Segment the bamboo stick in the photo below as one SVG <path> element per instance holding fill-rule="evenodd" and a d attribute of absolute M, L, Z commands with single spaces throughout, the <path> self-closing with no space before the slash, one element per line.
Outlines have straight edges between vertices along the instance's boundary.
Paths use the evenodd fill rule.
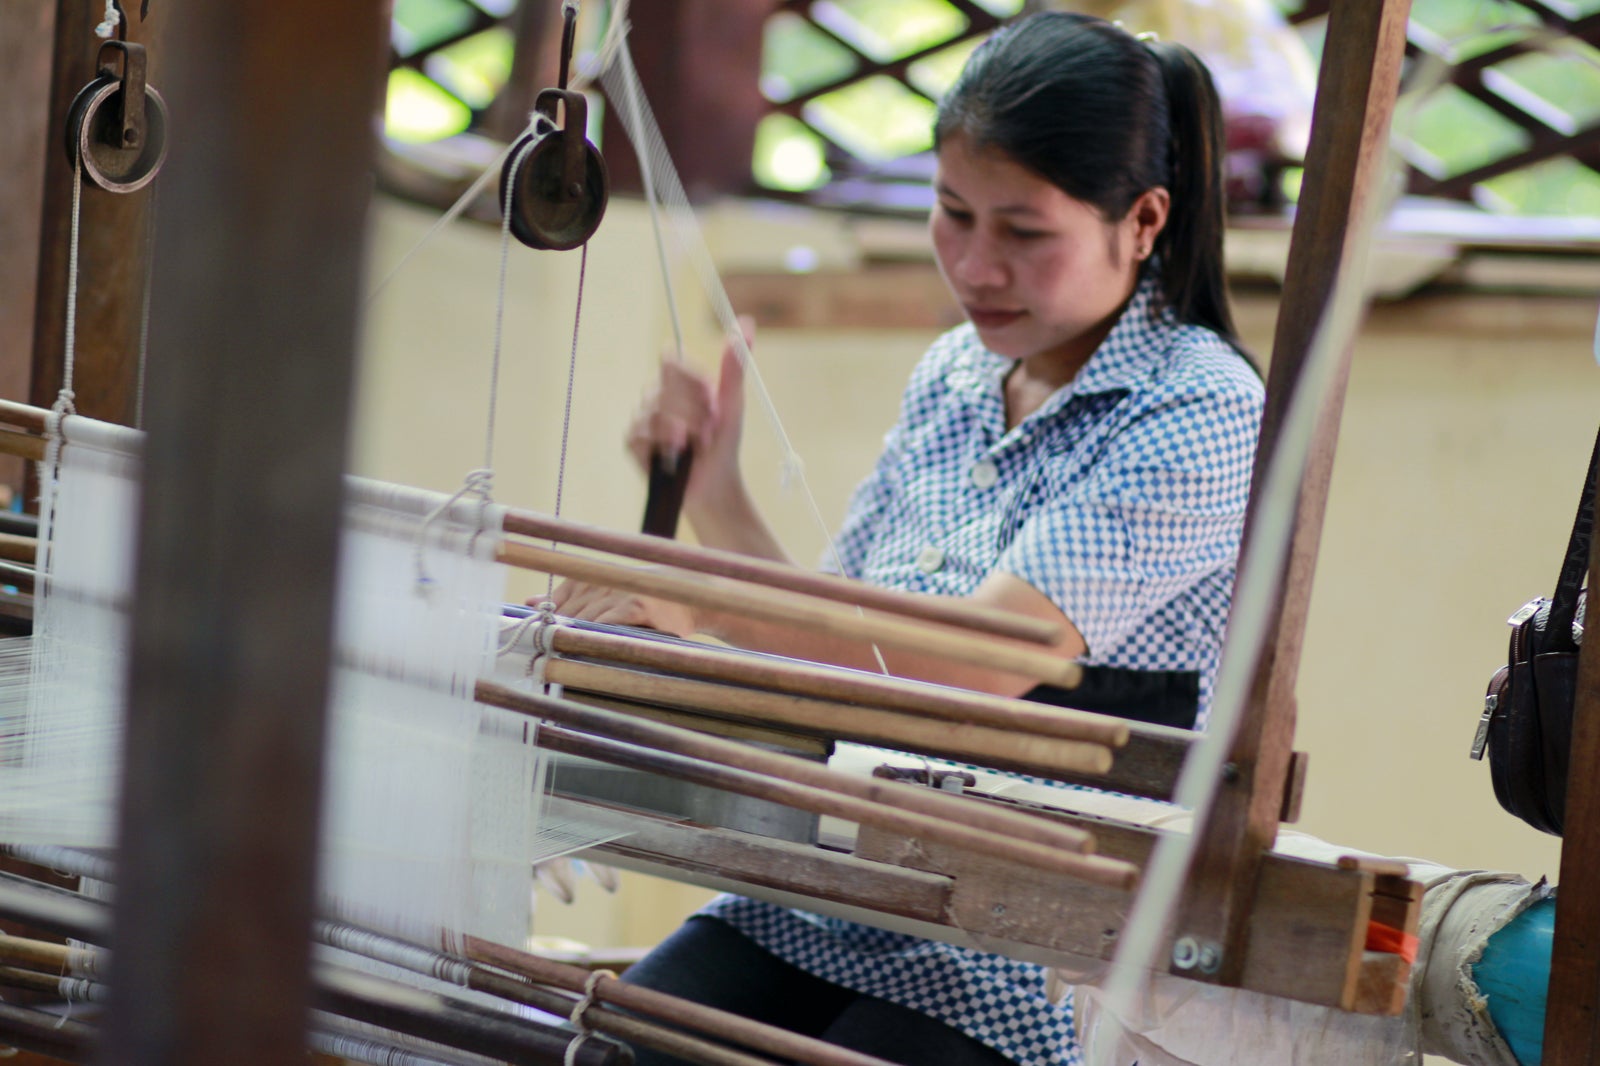
<path fill-rule="evenodd" d="M 683 729 L 634 719 L 618 713 L 519 692 L 482 680 L 477 685 L 477 698 L 482 702 L 627 743 L 812 788 L 865 803 L 856 805 L 857 814 L 839 815 L 869 824 L 882 824 L 883 807 L 925 816 L 942 827 L 944 835 L 961 837 L 954 845 L 991 856 L 1004 849 L 1009 860 L 1066 873 L 1058 851 L 1084 857 L 1094 849 L 1091 834 L 1019 811 L 1007 809 L 926 788 L 878 779 L 862 779 L 808 762 Z M 1090 867 L 1072 870 L 1070 875 L 1121 888 L 1130 887 L 1137 878 L 1137 869 L 1130 864 L 1098 858 Z"/>
<path fill-rule="evenodd" d="M 813 631 L 836 637 L 901 649 L 1012 673 L 1067 687 L 1074 687 L 1081 677 L 1081 667 L 1075 662 L 1011 642 L 964 632 L 934 623 L 914 622 L 822 601 L 814 597 L 700 575 L 639 569 L 509 540 L 498 548 L 497 560 L 510 565 L 713 610 L 731 612 L 765 622 Z"/>
<path fill-rule="evenodd" d="M 780 693 L 644 672 L 553 657 L 544 664 L 544 680 L 573 689 L 642 702 L 698 710 L 787 727 L 806 734 L 882 745 L 925 755 L 960 759 L 988 766 L 1052 778 L 1056 773 L 1103 774 L 1111 768 L 1112 752 L 1102 745 L 1009 732 L 978 725 L 932 721 L 900 713 Z"/>
<path fill-rule="evenodd" d="M 1131 733 L 1127 721 L 1113 717 L 984 694 L 924 682 L 793 660 L 595 631 L 559 625 L 551 630 L 552 647 L 559 653 L 607 660 L 847 703 L 855 703 L 956 721 L 1115 747 L 1125 746 Z"/>
<path fill-rule="evenodd" d="M 1048 646 L 1056 644 L 1064 636 L 1061 625 L 975 605 L 953 598 L 916 595 L 736 553 L 700 547 L 662 538 L 614 531 L 526 511 L 511 511 L 505 516 L 504 530 L 511 533 L 722 577 L 742 580 L 860 607 Z"/>

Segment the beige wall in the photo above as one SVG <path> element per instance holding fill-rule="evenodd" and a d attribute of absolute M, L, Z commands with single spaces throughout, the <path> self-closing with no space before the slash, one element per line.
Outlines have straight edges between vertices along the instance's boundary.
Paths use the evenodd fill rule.
<path fill-rule="evenodd" d="M 1433 297 L 1379 308 L 1359 344 L 1348 395 L 1301 675 L 1298 746 L 1312 755 L 1302 828 L 1361 848 L 1555 877 L 1558 845 L 1498 812 L 1484 767 L 1465 758 L 1487 677 L 1504 656 L 1507 614 L 1553 581 L 1600 406 L 1600 375 L 1590 354 L 1594 299 Z M 500 245 L 493 229 L 461 222 L 431 241 L 373 304 L 354 447 L 361 473 L 451 490 L 482 458 Z M 746 472 L 797 560 L 813 561 L 824 543 L 817 522 L 836 523 L 850 487 L 871 464 L 907 373 L 929 337 L 911 332 L 768 332 L 757 337 L 757 360 L 816 497 L 815 513 L 804 491 L 779 484 L 781 448 L 753 399 L 746 432 Z M 642 482 L 621 451 L 622 430 L 671 332 L 656 276 L 648 219 L 635 203 L 616 202 L 591 249 L 563 504 L 571 518 L 635 529 L 644 500 Z M 578 258 L 512 247 L 496 442 L 497 499 L 530 509 L 553 509 Z M 607 946 L 650 944 L 707 896 L 700 890 L 628 875 L 619 898 L 591 889 L 572 907 L 541 901 L 536 930 Z M 708 239 L 724 265 L 769 268 L 797 243 L 809 246 L 829 265 L 849 265 L 854 252 L 840 221 L 743 208 L 713 216 Z M 386 203 L 379 210 L 372 271 L 380 277 L 421 237 L 434 216 Z M 680 287 L 693 358 L 710 366 L 717 336 L 703 299 L 686 278 Z M 1238 301 L 1242 326 L 1257 351 L 1269 350 L 1274 300 L 1252 295 Z M 519 596 L 539 591 L 524 578 Z"/>

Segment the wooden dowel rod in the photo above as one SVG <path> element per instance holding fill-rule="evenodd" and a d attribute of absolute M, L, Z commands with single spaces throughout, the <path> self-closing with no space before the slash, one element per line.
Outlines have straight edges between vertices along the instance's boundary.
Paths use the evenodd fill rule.
<path fill-rule="evenodd" d="M 97 1041 L 97 1030 L 83 1022 L 30 1008 L 0 1002 L 0 1032 L 5 1033 L 4 1044 L 44 1056 L 50 1060 L 77 1063 L 89 1062 Z"/>
<path fill-rule="evenodd" d="M 521 692 L 481 679 L 475 687 L 478 701 L 587 732 L 678 755 L 737 768 L 956 823 L 965 824 L 999 835 L 1078 853 L 1092 852 L 1091 834 L 1017 811 L 999 808 L 926 788 L 876 779 L 865 779 L 839 772 L 813 762 L 675 726 L 646 721 L 627 714 Z"/>
<path fill-rule="evenodd" d="M 680 728 L 640 720 L 619 713 L 520 692 L 482 680 L 476 686 L 479 701 L 547 720 L 572 728 L 675 754 L 731 766 L 972 827 L 983 832 L 1066 851 L 1088 853 L 1093 845 L 1091 834 L 1018 811 L 1008 810 L 930 789 L 876 779 L 861 779 L 810 762 Z"/>
<path fill-rule="evenodd" d="M 576 982 L 553 987 L 464 957 L 455 950 L 444 951 L 343 921 L 318 921 L 313 928 L 313 938 L 316 942 L 515 1003 L 531 1006 L 567 1018 L 579 1000 L 587 972 L 580 971 Z M 659 1050 L 700 1066 L 772 1066 L 769 1062 L 652 1022 L 622 1014 L 592 1002 L 581 1016 L 588 1028 Z"/>
<path fill-rule="evenodd" d="M 15 988 L 46 994 L 57 998 L 61 997 L 61 978 L 48 972 L 12 966 L 0 966 L 0 986 Z M 3 1036 L 0 1036 L 0 1043 L 4 1043 Z"/>
<path fill-rule="evenodd" d="M 770 1060 L 725 1047 L 662 1025 L 594 1005 L 584 1011 L 583 1020 L 594 1031 L 610 1035 L 629 1043 L 651 1048 L 696 1066 L 773 1066 Z M 475 965 L 468 978 L 468 988 L 514 1002 L 526 1004 L 562 1017 L 567 1017 L 581 997 L 575 994 L 546 989 Z"/>
<path fill-rule="evenodd" d="M 0 559 L 21 563 L 34 564 L 37 554 L 37 542 L 35 538 L 17 534 L 0 533 Z"/>
<path fill-rule="evenodd" d="M 471 1052 L 517 1066 L 544 1066 L 562 1059 L 572 1040 L 571 1032 L 538 1020 L 487 1010 L 456 996 L 411 988 L 386 979 L 324 963 L 313 964 L 313 1007 L 355 1020 Z M 625 1050 L 607 1038 L 584 1043 L 564 1060 L 580 1066 L 620 1066 L 626 1059 Z"/>
<path fill-rule="evenodd" d="M 885 746 L 928 756 L 956 759 L 991 767 L 1047 777 L 1060 773 L 1099 775 L 1109 771 L 1112 761 L 1111 750 L 1102 745 L 1010 732 L 970 724 L 933 721 L 898 713 L 781 693 L 669 676 L 553 657 L 544 664 L 545 681 L 581 691 L 646 703 L 696 710 L 787 727 L 799 733 Z"/>
<path fill-rule="evenodd" d="M 36 433 L 45 433 L 48 413 L 47 409 L 12 401 L 0 400 L 0 421 L 10 426 Z"/>
<path fill-rule="evenodd" d="M 848 703 L 856 703 L 925 716 L 1117 747 L 1127 744 L 1131 729 L 1125 720 L 1088 712 L 1045 706 L 1026 700 L 1005 698 L 918 681 L 793 660 L 596 631 L 561 625 L 551 630 L 552 646 L 557 653 L 601 659 Z"/>
<path fill-rule="evenodd" d="M 526 511 L 510 511 L 503 524 L 506 532 L 708 574 L 737 579 L 870 609 L 1048 646 L 1056 644 L 1064 636 L 1061 625 L 965 603 L 954 598 L 917 595 L 736 553 L 705 548 L 651 536 L 614 531 Z"/>
<path fill-rule="evenodd" d="M 16 456 L 31 461 L 43 461 L 48 446 L 43 438 L 11 429 L 0 428 L 0 453 Z"/>
<path fill-rule="evenodd" d="M 6 562 L 0 562 L 0 585 L 10 585 L 22 590 L 31 591 L 35 584 L 35 568 L 31 565 L 24 565 Z"/>
<path fill-rule="evenodd" d="M 594 986 L 596 1000 L 639 1014 L 661 1019 L 725 1039 L 770 1056 L 817 1066 L 883 1066 L 881 1059 L 633 984 L 612 977 L 600 976 Z M 591 974 L 587 970 L 472 937 L 465 938 L 464 952 L 469 958 L 537 982 L 576 991 L 583 989 Z"/>
<path fill-rule="evenodd" d="M 41 967 L 59 974 L 79 974 L 85 966 L 92 968 L 97 953 L 91 950 L 70 948 L 64 945 L 0 933 L 0 961 L 18 965 Z"/>
<path fill-rule="evenodd" d="M 548 749 L 637 769 L 857 823 L 1042 871 L 1122 890 L 1130 889 L 1137 879 L 1137 869 L 1128 863 L 1054 848 L 895 807 L 889 807 L 841 793 L 726 765 L 682 756 L 547 724 L 540 727 L 539 742 Z"/>
<path fill-rule="evenodd" d="M 1033 648 L 932 623 L 911 621 L 874 612 L 866 612 L 799 594 L 695 574 L 640 569 L 509 540 L 498 548 L 497 560 L 509 565 L 713 610 L 734 613 L 761 621 L 968 663 L 1073 688 L 1081 677 L 1081 667 L 1076 663 Z"/>

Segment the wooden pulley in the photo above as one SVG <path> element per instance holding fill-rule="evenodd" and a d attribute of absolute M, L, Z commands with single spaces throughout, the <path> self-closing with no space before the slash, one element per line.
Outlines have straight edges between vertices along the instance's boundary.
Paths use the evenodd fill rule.
<path fill-rule="evenodd" d="M 166 155 L 167 112 L 161 95 L 146 83 L 146 55 L 142 45 L 112 39 L 100 47 L 97 77 L 80 91 L 70 107 L 66 127 L 66 149 L 69 157 L 95 185 L 113 193 L 128 193 L 142 188 L 155 177 Z M 110 53 L 121 52 L 122 59 L 120 74 Z"/>
<path fill-rule="evenodd" d="M 502 203 L 510 186 L 509 208 L 511 232 L 524 244 L 535 249 L 568 250 L 586 243 L 598 228 L 608 204 L 609 176 L 600 152 L 586 139 L 587 99 L 580 93 L 558 89 L 546 89 L 539 94 L 537 109 L 547 116 L 553 115 L 555 100 L 565 104 L 565 127 L 527 134 L 514 145 L 501 179 Z"/>

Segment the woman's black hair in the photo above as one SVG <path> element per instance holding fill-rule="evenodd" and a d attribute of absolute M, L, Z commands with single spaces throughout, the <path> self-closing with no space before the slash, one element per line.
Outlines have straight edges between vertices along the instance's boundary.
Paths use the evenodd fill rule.
<path fill-rule="evenodd" d="M 1169 217 L 1143 269 L 1160 269 L 1160 295 L 1181 321 L 1205 325 L 1240 348 L 1229 307 L 1222 253 L 1224 225 L 1223 130 L 1220 103 L 1208 70 L 1192 52 L 1178 44 L 1141 41 L 1111 22 L 1073 13 L 1043 13 L 1024 18 L 997 31 L 975 51 L 937 111 L 935 144 L 961 133 L 975 146 L 997 149 L 1079 200 L 1094 206 L 1108 222 L 1122 220 L 1141 194 L 1160 185 L 1171 193 Z"/>

